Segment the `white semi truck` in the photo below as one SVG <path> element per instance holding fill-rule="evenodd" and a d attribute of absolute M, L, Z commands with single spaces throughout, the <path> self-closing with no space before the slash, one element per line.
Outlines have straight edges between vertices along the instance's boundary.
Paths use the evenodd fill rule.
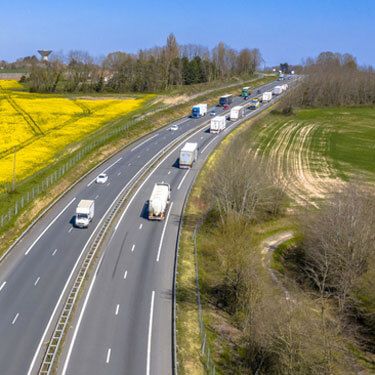
<path fill-rule="evenodd" d="M 263 102 L 267 102 L 271 100 L 272 98 L 272 92 L 268 91 L 269 92 L 264 92 L 262 95 L 262 100 Z"/>
<path fill-rule="evenodd" d="M 236 106 L 232 108 L 230 112 L 230 120 L 237 120 L 243 117 L 245 113 L 244 107 L 240 106 Z"/>
<path fill-rule="evenodd" d="M 205 116 L 207 113 L 207 104 L 198 104 L 192 107 L 192 113 L 191 117 L 194 118 L 199 118 Z"/>
<path fill-rule="evenodd" d="M 192 168 L 193 164 L 197 159 L 198 155 L 198 145 L 197 143 L 193 143 L 187 142 L 180 151 L 179 160 L 179 168 Z"/>
<path fill-rule="evenodd" d="M 87 228 L 92 220 L 94 216 L 94 201 L 92 200 L 81 200 L 78 205 L 76 209 L 75 224 L 76 227 L 85 228 Z"/>
<path fill-rule="evenodd" d="M 148 203 L 148 220 L 164 220 L 167 209 L 170 199 L 170 184 L 162 182 L 155 184 Z"/>
<path fill-rule="evenodd" d="M 278 95 L 282 94 L 283 90 L 282 86 L 275 86 L 273 90 L 273 95 Z"/>
<path fill-rule="evenodd" d="M 217 116 L 213 118 L 210 123 L 210 132 L 213 133 L 218 133 L 225 129 L 226 127 L 226 117 L 224 116 Z"/>

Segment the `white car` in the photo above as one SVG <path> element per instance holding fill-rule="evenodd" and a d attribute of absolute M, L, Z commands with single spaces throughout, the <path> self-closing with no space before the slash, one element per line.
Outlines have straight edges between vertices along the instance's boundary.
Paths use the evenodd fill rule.
<path fill-rule="evenodd" d="M 100 183 L 102 184 L 106 183 L 108 179 L 108 175 L 104 173 L 102 173 L 98 175 L 96 179 L 96 183 Z"/>
<path fill-rule="evenodd" d="M 174 125 L 172 126 L 171 126 L 170 130 L 173 131 L 177 131 L 179 129 L 178 125 Z"/>

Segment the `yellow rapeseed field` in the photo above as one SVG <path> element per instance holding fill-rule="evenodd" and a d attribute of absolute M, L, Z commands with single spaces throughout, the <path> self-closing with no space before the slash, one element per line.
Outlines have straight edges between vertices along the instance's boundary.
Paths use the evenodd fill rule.
<path fill-rule="evenodd" d="M 71 99 L 60 96 L 55 96 L 48 94 L 35 94 L 25 91 L 20 83 L 12 80 L 0 80 L 0 184 L 10 182 L 12 177 L 13 155 L 13 150 L 17 149 L 16 160 L 16 173 L 18 181 L 29 176 L 48 165 L 63 153 L 67 152 L 69 145 L 78 141 L 98 129 L 106 123 L 137 109 L 145 102 L 146 96 L 139 99 Z"/>

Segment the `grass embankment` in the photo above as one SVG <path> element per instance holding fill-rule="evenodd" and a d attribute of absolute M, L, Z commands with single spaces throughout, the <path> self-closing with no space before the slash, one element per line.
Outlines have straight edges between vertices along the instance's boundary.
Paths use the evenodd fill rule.
<path fill-rule="evenodd" d="M 233 86 L 229 89 L 223 87 L 221 82 L 218 89 L 211 88 L 201 96 L 195 96 L 193 100 L 185 99 L 183 103 L 176 105 L 150 102 L 140 109 L 136 110 L 125 116 L 120 117 L 106 124 L 79 142 L 74 142 L 74 148 L 78 149 L 91 141 L 101 134 L 116 127 L 122 126 L 133 120 L 138 119 L 127 131 L 114 136 L 107 140 L 106 144 L 90 153 L 76 166 L 71 170 L 54 186 L 32 203 L 28 205 L 21 215 L 10 222 L 7 226 L 2 229 L 3 235 L 1 236 L 0 255 L 4 252 L 14 240 L 44 208 L 65 191 L 81 176 L 95 166 L 138 138 L 171 122 L 189 113 L 191 105 L 197 101 L 206 102 L 211 105 L 217 102 L 217 97 L 227 92 L 237 94 L 241 86 L 246 84 L 259 85 L 272 81 L 275 77 L 267 77 L 260 79 L 254 79 L 247 82 L 240 82 L 237 86 Z M 6 212 L 13 207 L 15 202 L 22 195 L 55 171 L 65 162 L 69 155 L 58 160 L 23 182 L 18 182 L 16 193 L 0 195 L 1 211 Z M 18 86 L 17 90 L 23 90 Z"/>

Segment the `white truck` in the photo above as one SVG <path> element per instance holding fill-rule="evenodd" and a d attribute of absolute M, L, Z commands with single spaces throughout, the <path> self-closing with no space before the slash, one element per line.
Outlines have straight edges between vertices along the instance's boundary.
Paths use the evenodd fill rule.
<path fill-rule="evenodd" d="M 230 112 L 230 120 L 236 120 L 242 118 L 244 115 L 245 114 L 244 107 L 240 106 L 236 106 L 232 108 Z"/>
<path fill-rule="evenodd" d="M 197 143 L 193 143 L 187 142 L 180 151 L 179 160 L 179 168 L 185 169 L 192 168 L 193 164 L 197 159 L 198 155 L 198 145 Z"/>
<path fill-rule="evenodd" d="M 210 132 L 213 133 L 218 133 L 225 129 L 226 127 L 226 116 L 217 116 L 213 118 L 210 123 Z"/>
<path fill-rule="evenodd" d="M 94 216 L 94 200 L 86 200 L 82 199 L 79 203 L 76 209 L 75 224 L 76 227 L 83 228 L 87 228 L 92 220 Z"/>
<path fill-rule="evenodd" d="M 273 95 L 278 95 L 282 94 L 283 90 L 282 86 L 275 86 L 273 90 Z"/>
<path fill-rule="evenodd" d="M 167 209 L 170 199 L 170 184 L 162 182 L 155 184 L 148 203 L 148 220 L 164 220 Z"/>
<path fill-rule="evenodd" d="M 283 91 L 286 91 L 288 88 L 288 84 L 283 84 L 282 87 Z"/>
<path fill-rule="evenodd" d="M 191 117 L 194 118 L 199 118 L 205 116 L 207 113 L 207 104 L 201 104 L 203 103 L 199 104 L 198 104 L 192 107 L 192 113 Z"/>
<path fill-rule="evenodd" d="M 271 100 L 272 98 L 272 92 L 268 91 L 266 93 L 265 91 L 262 95 L 262 100 L 263 102 L 267 102 Z"/>

